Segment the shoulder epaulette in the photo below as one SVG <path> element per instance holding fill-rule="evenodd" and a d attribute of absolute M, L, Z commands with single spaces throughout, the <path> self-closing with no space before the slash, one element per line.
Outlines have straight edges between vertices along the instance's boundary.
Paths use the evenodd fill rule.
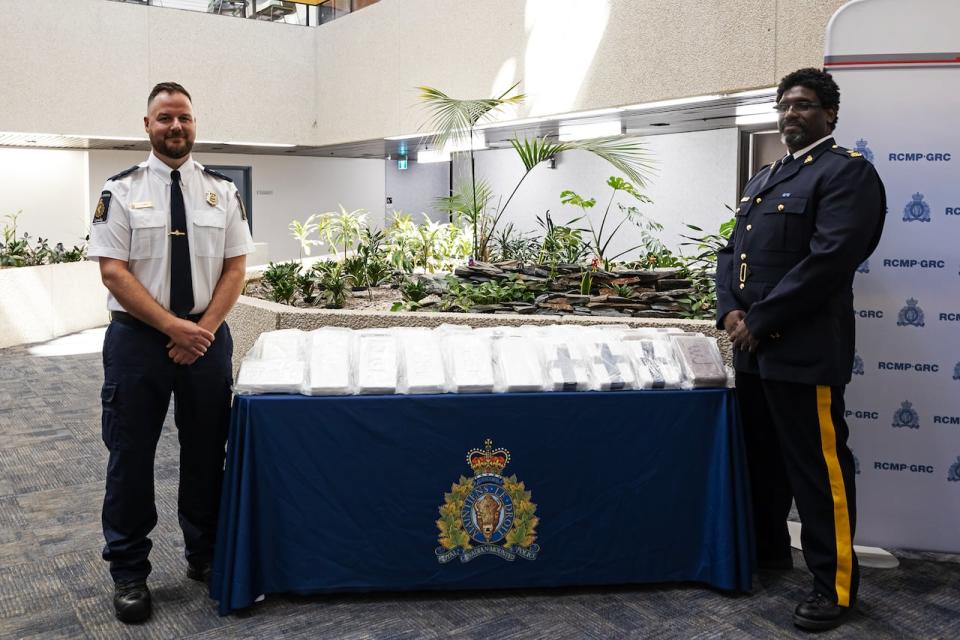
<path fill-rule="evenodd" d="M 225 180 L 232 183 L 233 181 L 231 178 L 215 170 L 204 167 L 203 169 L 204 173 L 211 175 L 220 179 Z"/>
<path fill-rule="evenodd" d="M 852 158 L 858 158 L 864 156 L 861 152 L 843 147 L 838 145 L 831 145 L 830 151 L 834 153 L 843 157 Z"/>
<path fill-rule="evenodd" d="M 142 168 L 141 165 L 137 164 L 115 175 L 108 178 L 108 181 L 118 180 Z"/>

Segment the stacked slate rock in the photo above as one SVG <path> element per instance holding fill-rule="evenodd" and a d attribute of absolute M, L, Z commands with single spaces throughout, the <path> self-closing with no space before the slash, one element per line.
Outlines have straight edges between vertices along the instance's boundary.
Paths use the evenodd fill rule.
<path fill-rule="evenodd" d="M 555 267 L 552 281 L 548 267 L 507 262 L 495 264 L 476 262 L 472 265 L 457 268 L 453 274 L 462 280 L 477 284 L 490 281 L 503 281 L 514 278 L 544 290 L 532 303 L 518 302 L 473 306 L 471 313 L 508 313 L 550 315 L 570 315 L 615 317 L 677 318 L 681 316 L 681 306 L 678 301 L 692 293 L 690 280 L 679 278 L 675 269 L 605 271 L 593 269 L 591 295 L 580 294 L 584 266 L 575 264 L 562 264 Z M 612 285 L 629 285 L 634 293 L 628 298 L 617 295 Z"/>

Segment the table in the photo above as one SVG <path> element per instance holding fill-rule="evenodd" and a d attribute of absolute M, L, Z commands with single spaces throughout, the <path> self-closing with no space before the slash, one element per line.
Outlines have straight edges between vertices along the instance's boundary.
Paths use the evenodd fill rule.
<path fill-rule="evenodd" d="M 269 395 L 236 397 L 233 410 L 211 592 L 221 615 L 250 606 L 260 594 L 530 587 L 693 581 L 726 590 L 750 590 L 753 549 L 748 480 L 734 394 L 727 389 L 658 391 L 321 397 Z M 476 471 L 489 471 L 470 496 L 475 471 L 466 461 L 471 450 Z M 450 535 L 446 548 L 439 541 L 442 523 Z M 475 538 L 457 547 L 472 530 Z M 449 525 L 466 522 L 464 530 Z"/>

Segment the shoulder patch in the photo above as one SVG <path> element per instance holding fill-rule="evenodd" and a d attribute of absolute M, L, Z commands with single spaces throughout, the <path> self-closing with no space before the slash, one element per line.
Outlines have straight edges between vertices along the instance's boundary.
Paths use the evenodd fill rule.
<path fill-rule="evenodd" d="M 93 224 L 107 223 L 110 201 L 112 197 L 112 193 L 109 191 L 102 191 L 94 212 L 92 223 Z"/>
<path fill-rule="evenodd" d="M 844 157 L 858 157 L 862 155 L 858 152 L 838 145 L 833 145 L 830 149 L 830 151 L 837 155 Z"/>
<path fill-rule="evenodd" d="M 218 178 L 232 183 L 233 181 L 231 178 L 215 170 L 210 169 L 204 166 L 203 172 Z"/>
<path fill-rule="evenodd" d="M 139 165 L 135 165 L 115 175 L 108 178 L 108 181 L 118 180 L 136 171 L 142 167 Z"/>

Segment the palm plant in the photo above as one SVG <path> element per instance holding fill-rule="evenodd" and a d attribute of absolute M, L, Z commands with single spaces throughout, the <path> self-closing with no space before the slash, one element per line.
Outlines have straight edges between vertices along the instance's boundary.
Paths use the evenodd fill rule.
<path fill-rule="evenodd" d="M 525 172 L 506 200 L 498 205 L 489 223 L 484 223 L 485 210 L 491 199 L 488 186 L 481 181 L 478 188 L 472 140 L 475 128 L 479 121 L 506 104 L 521 104 L 525 97 L 522 93 L 507 97 L 519 84 L 519 82 L 498 97 L 478 100 L 459 100 L 431 87 L 419 87 L 421 98 L 431 114 L 426 126 L 433 131 L 431 143 L 441 150 L 448 141 L 465 139 L 469 141 L 470 167 L 470 190 L 463 194 L 440 200 L 449 210 L 461 212 L 473 226 L 473 255 L 478 259 L 488 259 L 488 245 L 504 212 L 525 179 L 539 164 L 567 151 L 580 150 L 589 152 L 604 159 L 641 190 L 653 171 L 652 161 L 640 139 L 636 137 L 615 136 L 574 141 L 559 141 L 548 136 L 522 139 L 514 138 L 511 143 L 524 164 Z"/>
<path fill-rule="evenodd" d="M 464 100 L 452 98 L 440 90 L 426 86 L 419 86 L 421 100 L 425 103 L 430 113 L 428 122 L 425 126 L 432 131 L 431 142 L 440 151 L 450 142 L 457 142 L 466 139 L 469 148 L 472 204 L 471 211 L 478 212 L 478 204 L 473 143 L 474 131 L 479 121 L 490 116 L 495 111 L 506 105 L 513 104 L 521 104 L 525 98 L 525 94 L 508 95 L 517 88 L 519 81 L 497 97 L 493 98 Z M 478 216 L 473 218 L 473 255 L 478 256 L 479 249 Z"/>

